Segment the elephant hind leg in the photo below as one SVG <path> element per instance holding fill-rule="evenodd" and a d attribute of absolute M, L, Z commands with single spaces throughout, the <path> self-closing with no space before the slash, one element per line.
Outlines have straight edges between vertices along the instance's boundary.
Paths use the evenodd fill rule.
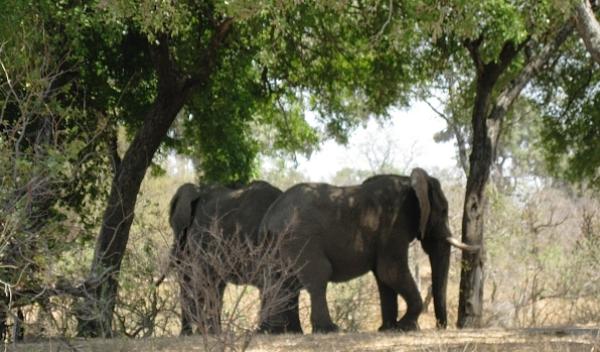
<path fill-rule="evenodd" d="M 299 274 L 300 281 L 309 293 L 311 302 L 311 322 L 314 333 L 324 333 L 339 331 L 338 325 L 334 324 L 330 316 L 326 296 L 327 285 L 332 274 L 332 267 L 330 262 L 323 256 L 317 258 L 313 257 L 306 261 Z M 305 251 L 310 253 L 310 248 L 307 248 Z"/>
<path fill-rule="evenodd" d="M 300 290 L 299 288 L 292 294 L 284 313 L 286 323 L 285 328 L 285 332 L 290 333 L 297 333 L 302 334 L 303 332 L 299 316 L 299 300 Z"/>
<path fill-rule="evenodd" d="M 194 317 L 198 315 L 199 311 L 196 301 L 193 296 L 191 287 L 189 277 L 185 276 L 180 280 L 180 295 L 181 317 L 181 328 L 180 335 L 182 336 L 193 335 L 193 327 Z"/>
<path fill-rule="evenodd" d="M 223 303 L 223 298 L 226 285 L 226 281 L 214 280 L 214 287 L 208 288 L 206 289 L 207 297 L 203 297 L 202 305 L 203 311 L 203 315 L 200 319 L 201 331 L 205 331 L 211 334 L 219 334 L 221 331 L 221 315 Z"/>

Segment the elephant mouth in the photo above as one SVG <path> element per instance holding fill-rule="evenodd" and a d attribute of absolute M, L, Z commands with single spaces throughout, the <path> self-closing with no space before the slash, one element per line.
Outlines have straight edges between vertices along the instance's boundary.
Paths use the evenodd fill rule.
<path fill-rule="evenodd" d="M 453 246 L 462 250 L 470 252 L 475 252 L 479 251 L 480 247 L 479 245 L 472 245 L 466 244 L 450 236 L 445 238 L 448 243 Z"/>

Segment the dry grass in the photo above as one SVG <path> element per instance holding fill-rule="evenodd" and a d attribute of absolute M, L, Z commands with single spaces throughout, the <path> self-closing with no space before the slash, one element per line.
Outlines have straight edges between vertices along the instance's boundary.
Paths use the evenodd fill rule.
<path fill-rule="evenodd" d="M 572 328 L 568 329 L 559 328 L 547 329 L 519 329 L 505 330 L 495 329 L 473 330 L 449 330 L 445 331 L 427 330 L 409 334 L 393 333 L 343 333 L 324 335 L 303 335 L 257 336 L 249 347 L 248 351 L 425 351 L 589 351 L 598 351 L 600 347 L 599 329 Z M 88 352 L 105 351 L 117 352 L 124 351 L 163 351 L 168 352 L 187 351 L 204 351 L 201 337 L 193 337 L 171 337 L 140 340 L 125 339 L 103 340 L 72 340 L 68 342 L 56 340 L 33 344 L 23 344 L 10 346 L 7 351 L 84 351 Z"/>

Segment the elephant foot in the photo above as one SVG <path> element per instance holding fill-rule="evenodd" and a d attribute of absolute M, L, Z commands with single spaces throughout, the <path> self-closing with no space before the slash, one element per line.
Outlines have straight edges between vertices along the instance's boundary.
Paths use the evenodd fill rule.
<path fill-rule="evenodd" d="M 387 323 L 383 323 L 378 329 L 379 332 L 382 332 L 396 330 L 397 328 L 397 323 L 395 322 L 385 322 Z"/>
<path fill-rule="evenodd" d="M 256 331 L 257 333 L 262 334 L 281 334 L 285 333 L 285 329 L 283 327 L 266 325 L 261 325 Z"/>
<path fill-rule="evenodd" d="M 332 323 L 327 325 L 322 326 L 314 325 L 313 328 L 313 333 L 330 333 L 337 332 L 339 331 L 339 327 L 335 324 Z"/>
<path fill-rule="evenodd" d="M 403 332 L 416 331 L 420 330 L 420 328 L 417 321 L 415 321 L 402 319 L 396 323 L 395 329 Z"/>
<path fill-rule="evenodd" d="M 274 323 L 264 322 L 257 328 L 256 332 L 260 334 L 283 334 L 287 333 L 294 334 L 294 333 L 303 334 L 303 330 L 299 323 L 298 324 L 288 323 L 290 324 Z"/>
<path fill-rule="evenodd" d="M 287 326 L 285 330 L 285 333 L 292 334 L 303 334 L 303 330 L 302 329 L 300 326 L 296 327 L 297 326 Z"/>
<path fill-rule="evenodd" d="M 257 330 L 258 333 L 267 334 L 283 334 L 287 332 L 287 326 L 282 322 L 281 321 L 277 322 L 272 321 L 270 322 L 265 322 L 261 323 L 261 324 Z"/>

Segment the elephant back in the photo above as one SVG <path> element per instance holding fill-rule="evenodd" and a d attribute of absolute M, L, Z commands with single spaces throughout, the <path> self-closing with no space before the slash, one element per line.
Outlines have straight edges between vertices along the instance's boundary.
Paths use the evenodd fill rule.
<path fill-rule="evenodd" d="M 199 230 L 210 228 L 215 226 L 219 229 L 223 236 L 239 235 L 245 237 L 255 238 L 258 231 L 258 228 L 264 214 L 272 203 L 281 195 L 282 191 L 275 187 L 264 181 L 255 181 L 239 189 L 231 189 L 215 194 L 208 200 L 199 206 L 196 212 L 196 222 L 195 227 L 199 227 Z"/>

